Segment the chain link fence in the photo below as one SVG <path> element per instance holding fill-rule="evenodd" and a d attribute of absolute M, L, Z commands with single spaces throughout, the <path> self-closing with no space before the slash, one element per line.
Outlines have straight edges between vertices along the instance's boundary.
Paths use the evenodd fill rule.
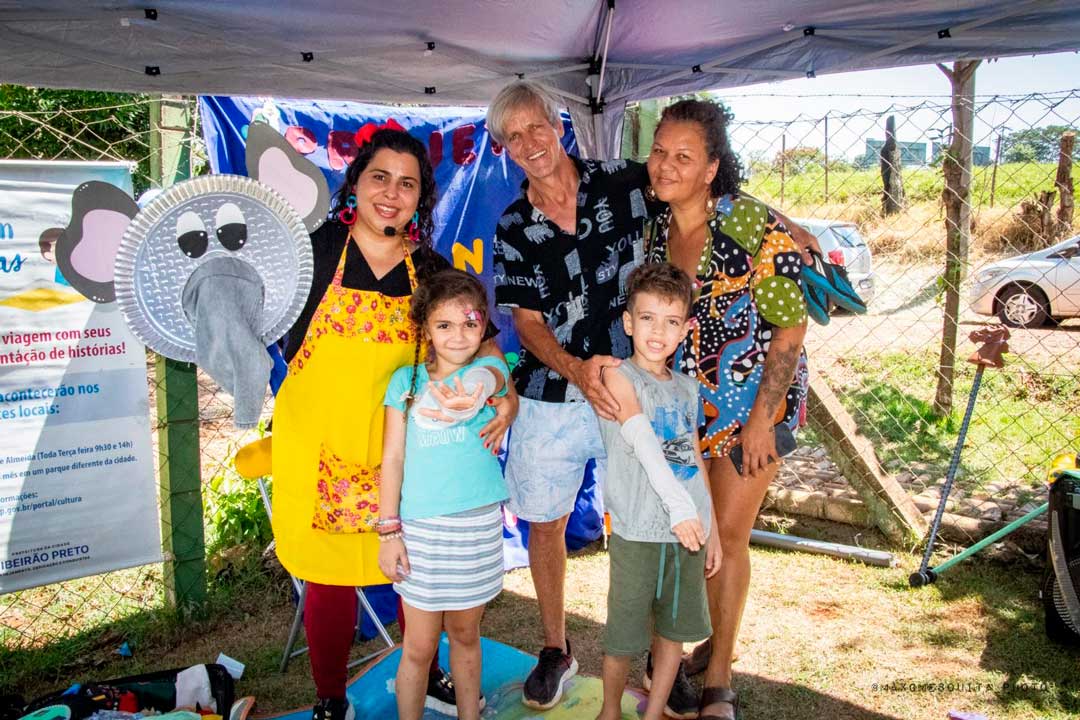
<path fill-rule="evenodd" d="M 875 449 L 886 470 L 898 478 L 925 512 L 935 506 L 975 369 L 962 361 L 957 365 L 953 412 L 942 416 L 933 410 L 943 323 L 941 301 L 945 240 L 940 147 L 948 144 L 952 119 L 948 100 L 908 101 L 895 97 L 886 108 L 730 124 L 731 139 L 746 169 L 748 191 L 819 232 L 826 253 L 846 264 L 870 302 L 865 317 L 835 313 L 829 326 L 811 325 L 807 342 L 811 365 L 826 378 Z M 987 521 L 1015 518 L 1043 500 L 1042 482 L 1051 456 L 1074 448 L 1080 429 L 1080 320 L 1049 320 L 1043 325 L 1014 329 L 1006 369 L 989 371 L 978 398 L 951 510 Z M 158 418 L 153 431 L 165 535 L 179 535 L 172 546 L 201 554 L 204 539 L 210 580 L 228 573 L 232 555 L 256 555 L 270 538 L 255 486 L 237 476 L 231 465 L 236 448 L 258 436 L 233 430 L 231 400 L 201 373 L 193 378 L 181 367 L 160 368 L 148 353 L 149 401 Z M 1060 93 L 977 98 L 970 255 L 965 279 L 958 358 L 974 349 L 966 334 L 998 320 L 967 308 L 974 282 L 1001 260 L 1042 247 L 1073 234 L 1043 222 L 1049 213 L 1056 221 L 1055 188 L 1060 136 L 1080 120 L 1080 89 Z M 154 135 L 156 105 L 149 97 L 106 95 L 93 108 L 76 110 L 62 95 L 5 86 L 3 91 L 23 93 L 19 110 L 0 110 L 0 157 L 135 161 L 137 194 L 161 183 L 163 145 Z M 0 644 L 6 651 L 36 647 L 139 613 L 166 607 L 163 565 L 149 565 L 0 596 Z M 775 490 L 852 498 L 854 494 L 811 434 L 778 479 Z M 199 430 L 198 458 L 203 523 L 174 534 L 183 506 L 175 506 L 178 444 L 195 425 Z M 900 144 L 904 198 L 900 212 L 884 216 L 878 155 L 887 117 L 894 116 Z M 205 170 L 193 100 L 174 103 L 192 119 L 179 140 L 194 173 Z M 1062 292 L 1080 296 L 1078 260 L 1060 259 L 1075 279 L 1062 281 Z M 863 256 L 869 258 L 870 272 L 860 277 Z M 798 101 L 777 104 L 778 115 Z M 119 641 L 105 632 L 96 642 Z M 158 452 L 163 437 L 169 452 Z M 1037 274 L 1050 279 L 1049 266 Z"/>
<path fill-rule="evenodd" d="M 229 572 L 244 550 L 256 558 L 271 536 L 255 484 L 241 479 L 233 470 L 232 459 L 238 446 L 257 438 L 260 431 L 237 432 L 232 425 L 232 400 L 206 376 L 178 363 L 168 363 L 147 351 L 147 372 L 152 444 L 161 508 L 163 538 L 168 538 L 166 560 L 195 567 L 195 571 L 171 573 L 168 563 L 148 565 L 0 595 L 0 677 L 6 676 L 4 658 L 13 659 L 16 651 L 44 646 L 57 639 L 89 634 L 91 643 L 120 645 L 122 633 L 92 633 L 117 620 L 168 611 L 167 594 L 182 597 L 199 596 L 204 575 L 197 571 L 206 553 L 210 586 L 220 574 Z M 1 106 L 25 108 L 0 110 L 0 158 L 132 162 L 136 197 L 151 188 L 161 186 L 166 171 L 182 177 L 206 170 L 194 98 L 160 102 L 145 96 L 38 90 L 0 85 Z M 184 475 L 200 479 L 194 493 L 183 493 Z M 177 116 L 191 118 L 182 128 L 168 124 Z M 202 510 L 202 522 L 195 517 L 195 510 Z"/>
<path fill-rule="evenodd" d="M 975 366 L 964 361 L 977 347 L 967 337 L 972 331 L 1007 320 L 1027 327 L 1012 327 L 1005 369 L 987 371 L 976 402 L 948 511 L 981 522 L 961 524 L 968 541 L 982 538 L 990 523 L 1015 519 L 1044 502 L 1048 466 L 1057 453 L 1076 451 L 1080 432 L 1080 321 L 1069 317 L 1080 315 L 1080 256 L 1072 214 L 1073 161 L 1078 158 L 1072 136 L 1080 119 L 1080 89 L 1052 93 L 975 97 L 970 240 L 961 294 L 952 411 L 943 415 L 933 402 L 941 373 L 946 225 L 942 156 L 951 140 L 953 118 L 950 98 L 924 100 L 888 99 L 877 109 L 792 117 L 774 121 L 732 122 L 729 133 L 746 170 L 748 192 L 774 205 L 818 235 L 827 255 L 846 264 L 858 291 L 871 300 L 865 317 L 835 312 L 828 326 L 811 325 L 806 343 L 811 365 L 822 374 L 873 446 L 885 469 L 900 481 L 924 513 L 936 507 L 975 374 Z M 849 499 L 856 496 L 825 455 L 810 442 L 781 474 L 777 486 Z M 902 198 L 898 212 L 885 214 L 881 153 L 890 119 L 894 122 L 900 166 Z M 1011 258 L 1066 242 L 1067 246 L 1053 257 Z"/>

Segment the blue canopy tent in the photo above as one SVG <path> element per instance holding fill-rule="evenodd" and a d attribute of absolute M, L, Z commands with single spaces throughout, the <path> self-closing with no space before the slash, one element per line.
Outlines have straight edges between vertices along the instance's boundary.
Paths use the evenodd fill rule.
<path fill-rule="evenodd" d="M 628 101 L 798 77 L 956 60 L 1080 50 L 1080 0 L 914 0 L 886 3 L 870 0 L 683 0 L 663 3 L 652 0 L 417 0 L 389 4 L 383 0 L 309 0 L 293 3 L 265 0 L 40 0 L 35 3 L 0 2 L 0 82 L 37 86 L 188 95 L 234 95 L 451 106 L 483 106 L 509 80 L 522 76 L 544 84 L 566 101 L 581 155 L 606 159 L 618 154 L 623 116 Z"/>

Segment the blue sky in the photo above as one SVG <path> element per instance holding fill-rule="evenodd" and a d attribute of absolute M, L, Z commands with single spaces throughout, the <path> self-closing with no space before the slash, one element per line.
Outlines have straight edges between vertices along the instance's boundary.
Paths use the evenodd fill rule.
<path fill-rule="evenodd" d="M 716 91 L 735 113 L 736 124 L 733 141 L 742 154 L 779 151 L 781 133 L 785 134 L 788 148 L 796 144 L 823 146 L 824 132 L 820 118 L 830 115 L 830 154 L 851 157 L 862 152 L 865 137 L 883 137 L 883 120 L 879 115 L 891 108 L 897 113 L 900 140 L 929 141 L 935 132 L 948 126 L 950 116 L 947 107 L 951 90 L 947 79 L 934 64 L 901 68 L 829 75 Z M 1017 57 L 983 62 L 976 74 L 976 93 L 983 106 L 978 116 L 976 143 L 991 144 L 998 133 L 1011 129 L 1052 124 L 1080 126 L 1080 53 L 1063 53 L 1030 57 Z M 1076 89 L 1078 96 L 1059 103 L 1043 100 L 986 103 L 992 95 L 1016 96 L 1031 93 L 1056 93 Z M 772 123 L 765 126 L 746 126 L 754 121 Z"/>

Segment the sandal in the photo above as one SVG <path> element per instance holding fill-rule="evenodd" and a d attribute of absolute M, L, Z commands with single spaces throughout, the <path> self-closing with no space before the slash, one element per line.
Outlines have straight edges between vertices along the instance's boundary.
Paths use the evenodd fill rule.
<path fill-rule="evenodd" d="M 730 704 L 734 712 L 733 716 L 734 720 L 740 720 L 738 695 L 731 688 L 717 687 L 704 687 L 701 695 L 699 720 L 726 720 L 717 714 L 704 714 L 704 708 L 710 705 L 720 703 Z"/>

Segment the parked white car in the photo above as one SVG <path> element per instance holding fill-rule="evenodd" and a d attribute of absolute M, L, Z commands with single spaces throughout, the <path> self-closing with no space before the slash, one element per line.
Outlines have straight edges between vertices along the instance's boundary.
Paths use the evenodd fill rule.
<path fill-rule="evenodd" d="M 810 218 L 793 218 L 793 221 L 803 226 L 817 238 L 826 259 L 834 264 L 844 266 L 852 285 L 864 303 L 869 304 L 874 294 L 875 286 L 871 253 L 855 224 L 849 222 Z"/>
<path fill-rule="evenodd" d="M 1080 317 L 1080 236 L 1075 236 L 1049 248 L 996 262 L 977 271 L 969 295 L 972 311 L 982 315 L 997 315 L 1004 324 L 1014 327 L 1029 328 L 1042 326 L 1049 318 Z"/>

